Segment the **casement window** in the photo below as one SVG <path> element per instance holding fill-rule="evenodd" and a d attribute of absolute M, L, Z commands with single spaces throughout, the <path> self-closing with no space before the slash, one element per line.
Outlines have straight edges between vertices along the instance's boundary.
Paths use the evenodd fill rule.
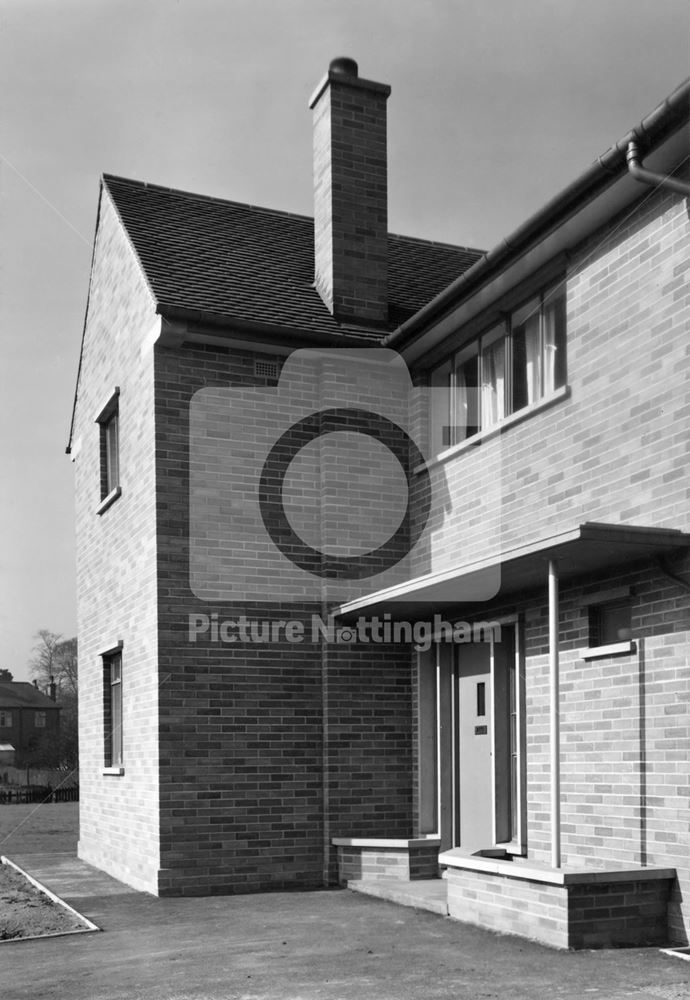
<path fill-rule="evenodd" d="M 590 647 L 601 647 L 624 642 L 628 642 L 631 638 L 631 606 L 629 601 L 621 600 L 608 603 L 598 603 L 589 607 L 589 637 Z"/>
<path fill-rule="evenodd" d="M 12 728 L 12 713 L 8 711 L 0 711 L 0 728 Z"/>
<path fill-rule="evenodd" d="M 564 284 L 560 282 L 541 291 L 441 364 L 431 374 L 431 447 L 435 454 L 502 424 L 512 415 L 528 409 L 547 399 L 566 384 L 566 317 Z"/>
<path fill-rule="evenodd" d="M 117 386 L 95 420 L 99 424 L 100 444 L 100 503 L 97 509 L 98 514 L 102 514 L 121 493 L 120 480 L 120 436 L 119 389 Z"/>
<path fill-rule="evenodd" d="M 104 767 L 119 773 L 123 766 L 122 699 L 122 653 L 119 649 L 113 652 L 103 655 L 103 709 L 104 731 Z"/>
<path fill-rule="evenodd" d="M 632 610 L 633 600 L 631 587 L 619 587 L 590 596 L 584 611 L 586 615 L 588 631 L 588 646 L 581 651 L 582 658 L 588 660 L 607 656 L 626 655 L 634 651 L 635 645 L 632 639 Z"/>
<path fill-rule="evenodd" d="M 46 728 L 46 721 L 47 717 L 45 711 L 36 711 L 34 714 L 34 728 Z"/>

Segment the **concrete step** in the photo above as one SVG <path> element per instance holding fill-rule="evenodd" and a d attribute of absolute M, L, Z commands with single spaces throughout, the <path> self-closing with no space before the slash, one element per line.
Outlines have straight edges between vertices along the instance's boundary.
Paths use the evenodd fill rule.
<path fill-rule="evenodd" d="M 448 916 L 447 893 L 447 883 L 441 878 L 405 882 L 392 879 L 369 879 L 348 880 L 347 887 L 353 891 L 384 899 L 402 905 L 430 911 L 444 916 Z"/>

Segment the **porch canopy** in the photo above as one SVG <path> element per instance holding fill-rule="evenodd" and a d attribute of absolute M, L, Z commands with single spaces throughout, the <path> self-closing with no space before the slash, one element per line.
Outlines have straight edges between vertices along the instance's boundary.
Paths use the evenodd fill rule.
<path fill-rule="evenodd" d="M 678 530 L 587 522 L 567 531 L 498 554 L 483 560 L 414 579 L 341 605 L 334 613 L 348 621 L 361 616 L 378 617 L 389 613 L 393 620 L 413 620 L 429 614 L 445 614 L 453 621 L 460 613 L 481 609 L 485 615 L 493 602 L 503 602 L 512 595 L 542 588 L 548 591 L 549 649 L 549 715 L 551 867 L 559 870 L 561 862 L 560 789 L 559 646 L 559 585 L 562 580 L 597 576 L 610 569 L 649 561 L 690 545 L 690 536 Z"/>
<path fill-rule="evenodd" d="M 584 577 L 596 577 L 611 568 L 648 561 L 690 546 L 690 534 L 674 529 L 587 522 L 563 532 L 498 553 L 481 560 L 411 579 L 403 583 L 354 599 L 339 606 L 333 613 L 345 621 L 352 621 L 361 615 L 378 616 L 390 613 L 392 620 L 405 620 L 425 613 L 425 608 L 434 613 L 449 611 L 456 617 L 463 610 L 483 608 L 492 601 L 502 601 L 511 595 L 547 587 L 549 564 L 557 564 L 560 581 Z"/>

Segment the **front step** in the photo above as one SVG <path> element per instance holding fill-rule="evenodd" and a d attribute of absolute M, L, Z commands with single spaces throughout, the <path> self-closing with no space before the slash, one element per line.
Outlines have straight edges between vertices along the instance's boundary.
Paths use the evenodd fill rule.
<path fill-rule="evenodd" d="M 389 879 L 350 879 L 347 883 L 348 889 L 406 906 L 429 911 L 444 916 L 448 916 L 447 889 L 447 882 L 440 878 L 402 882 Z"/>

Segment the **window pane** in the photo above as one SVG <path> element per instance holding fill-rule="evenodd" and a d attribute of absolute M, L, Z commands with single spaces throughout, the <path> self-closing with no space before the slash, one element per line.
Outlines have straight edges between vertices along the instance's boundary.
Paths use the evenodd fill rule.
<path fill-rule="evenodd" d="M 119 476 L 118 461 L 118 416 L 116 412 L 110 419 L 106 425 L 106 468 L 107 492 L 109 493 L 119 485 L 118 480 Z"/>
<path fill-rule="evenodd" d="M 122 765 L 122 708 L 121 659 L 119 655 L 111 660 L 111 665 L 111 754 L 112 767 Z"/>
<path fill-rule="evenodd" d="M 469 357 L 465 351 L 456 362 L 453 398 L 453 443 L 458 443 L 477 433 L 479 428 L 479 360 L 476 348 Z"/>
<path fill-rule="evenodd" d="M 431 427 L 430 442 L 433 455 L 437 454 L 450 446 L 452 442 L 450 420 L 450 410 L 451 363 L 448 362 L 439 368 L 432 372 L 430 383 L 431 399 Z"/>
<path fill-rule="evenodd" d="M 505 337 L 501 332 L 498 336 L 482 342 L 481 365 L 481 423 L 483 429 L 493 426 L 505 417 Z"/>
<path fill-rule="evenodd" d="M 544 296 L 544 393 L 547 395 L 566 384 L 566 303 L 564 290 L 559 288 L 548 291 Z"/>
<path fill-rule="evenodd" d="M 513 388 L 512 411 L 516 411 L 538 400 L 542 394 L 541 388 L 542 384 L 540 330 L 540 300 L 535 297 L 512 316 L 512 378 Z"/>

